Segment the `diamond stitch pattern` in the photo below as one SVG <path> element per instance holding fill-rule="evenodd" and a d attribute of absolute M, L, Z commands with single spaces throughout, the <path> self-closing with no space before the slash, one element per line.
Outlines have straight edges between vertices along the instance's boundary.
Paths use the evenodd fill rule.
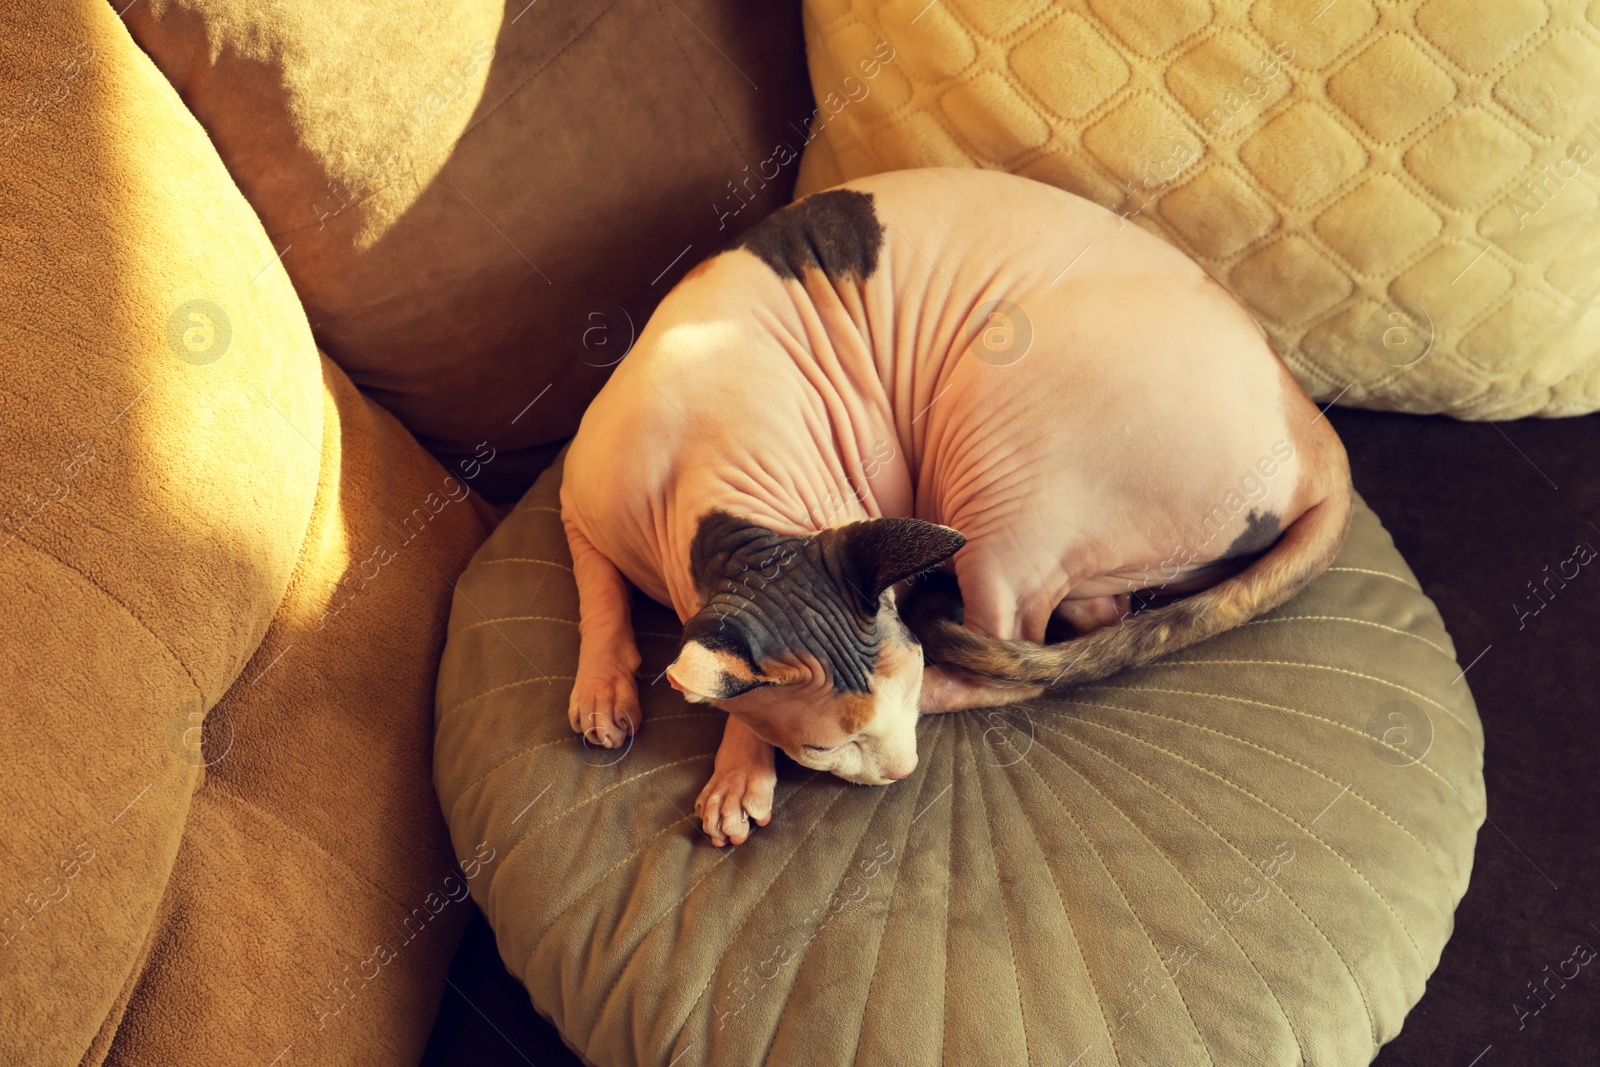
<path fill-rule="evenodd" d="M 806 150 L 796 196 L 875 172 L 911 167 L 965 165 L 1007 169 L 1081 194 L 1160 234 L 1200 262 L 1253 311 L 1301 383 L 1321 401 L 1473 419 L 1571 415 L 1600 409 L 1600 316 L 1590 310 L 1600 279 L 1600 0 L 1436 0 L 1375 4 L 1368 0 L 1321 0 L 1291 5 L 1272 0 L 1084 0 L 1047 6 L 963 0 L 830 0 L 805 4 L 808 53 L 818 91 L 882 38 L 897 51 L 870 94 L 830 120 Z M 1428 319 L 1410 324 L 1431 346 L 1411 365 L 1373 346 L 1371 324 L 1393 314 L 1402 299 Z"/>

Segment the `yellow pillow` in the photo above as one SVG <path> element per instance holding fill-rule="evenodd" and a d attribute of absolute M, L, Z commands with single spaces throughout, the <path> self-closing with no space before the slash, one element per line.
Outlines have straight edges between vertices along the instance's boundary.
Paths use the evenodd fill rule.
<path fill-rule="evenodd" d="M 174 864 L 198 775 L 197 763 L 174 755 L 193 725 L 186 715 L 215 705 L 259 646 L 288 588 L 316 495 L 325 414 L 320 363 L 303 314 L 263 232 L 199 127 L 103 2 L 42 7 L 19 0 L 0 0 L 0 350 L 5 356 L 0 392 L 0 590 L 0 730 L 7 739 L 0 822 L 0 974 L 0 1062 L 77 1063 L 137 968 Z"/>
<path fill-rule="evenodd" d="M 197 121 L 103 0 L 46 5 L 0 0 L 0 591 L 0 732 L 6 740 L 0 808 L 0 1064 L 147 1063 L 178 1067 L 246 1059 L 292 1063 L 402 1063 L 419 1059 L 468 905 L 430 782 L 431 697 L 452 580 L 485 532 L 468 466 L 447 474 L 315 348 L 305 314 L 266 234 Z"/>
<path fill-rule="evenodd" d="M 813 87 L 818 100 L 796 196 L 874 172 L 912 167 L 969 165 L 1010 170 L 1087 196 L 1163 236 L 1202 263 L 1256 314 L 1303 385 L 1319 400 L 1472 419 L 1579 414 L 1600 408 L 1600 312 L 1591 307 L 1600 277 L 1600 6 L 1524 0 L 1336 0 L 1288 6 L 1275 0 L 1093 0 L 1070 9 L 1036 0 L 806 0 L 804 11 Z M 882 41 L 892 57 L 869 77 L 861 62 L 882 59 Z"/>

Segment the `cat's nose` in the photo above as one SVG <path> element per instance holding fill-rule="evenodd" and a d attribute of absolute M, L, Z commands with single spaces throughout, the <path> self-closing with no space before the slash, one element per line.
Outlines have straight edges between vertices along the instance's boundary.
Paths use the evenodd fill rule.
<path fill-rule="evenodd" d="M 886 777 L 893 780 L 902 780 L 910 776 L 915 770 L 917 766 L 917 762 L 914 758 L 906 767 L 893 769 L 885 767 L 883 772 Z"/>

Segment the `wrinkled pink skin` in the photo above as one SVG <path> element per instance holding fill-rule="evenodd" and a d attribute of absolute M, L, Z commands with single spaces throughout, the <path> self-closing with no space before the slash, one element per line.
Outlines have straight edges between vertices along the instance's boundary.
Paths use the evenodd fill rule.
<path fill-rule="evenodd" d="M 623 576 L 686 620 L 701 607 L 687 565 L 698 517 L 715 506 L 785 534 L 807 533 L 869 517 L 912 515 L 959 529 L 969 542 L 953 559 L 970 630 L 1041 642 L 1053 612 L 1085 631 L 1120 619 L 1130 591 L 1163 584 L 1173 593 L 1211 585 L 1234 567 L 1206 568 L 1244 528 L 1249 508 L 1270 509 L 1284 528 L 1304 511 L 1299 464 L 1288 461 L 1217 537 L 1200 545 L 1191 523 L 1226 498 L 1290 432 L 1292 382 L 1253 319 L 1195 264 L 1164 242 L 1091 203 L 1026 179 L 974 169 L 887 173 L 848 185 L 872 195 L 885 231 L 877 268 L 866 280 L 807 271 L 803 283 L 780 277 L 754 254 L 736 249 L 701 264 L 668 295 L 586 414 L 566 459 L 561 503 L 581 599 L 582 643 L 571 708 L 573 728 L 613 746 L 640 726 L 634 672 L 638 666 Z M 803 657 L 781 666 L 793 682 L 719 702 L 731 714 L 715 771 L 697 807 L 712 840 L 740 842 L 771 815 L 774 744 L 803 764 L 876 785 L 898 778 L 918 714 L 1014 701 L 1019 695 L 945 677 L 905 654 L 880 669 L 872 722 L 838 752 L 819 756 L 804 745 L 842 743 L 830 691 Z M 1021 309 L 985 321 L 974 312 L 997 299 Z M 1017 359 L 1023 329 L 1032 342 Z"/>

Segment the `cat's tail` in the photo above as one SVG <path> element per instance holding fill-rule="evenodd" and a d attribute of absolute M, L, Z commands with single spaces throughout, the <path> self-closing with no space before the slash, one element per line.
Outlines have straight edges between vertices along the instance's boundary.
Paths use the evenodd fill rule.
<path fill-rule="evenodd" d="M 1348 532 L 1352 510 L 1348 482 L 1297 518 L 1270 549 L 1239 573 L 1210 588 L 1159 607 L 1138 612 L 1115 624 L 1076 638 L 1049 645 L 984 636 L 968 630 L 951 617 L 949 594 L 942 598 L 934 591 L 919 604 L 908 603 L 906 621 L 923 645 L 926 658 L 932 663 L 951 666 L 1002 686 L 1060 688 L 1102 679 L 1128 667 L 1138 666 L 1235 627 L 1291 599 L 1333 563 Z"/>

